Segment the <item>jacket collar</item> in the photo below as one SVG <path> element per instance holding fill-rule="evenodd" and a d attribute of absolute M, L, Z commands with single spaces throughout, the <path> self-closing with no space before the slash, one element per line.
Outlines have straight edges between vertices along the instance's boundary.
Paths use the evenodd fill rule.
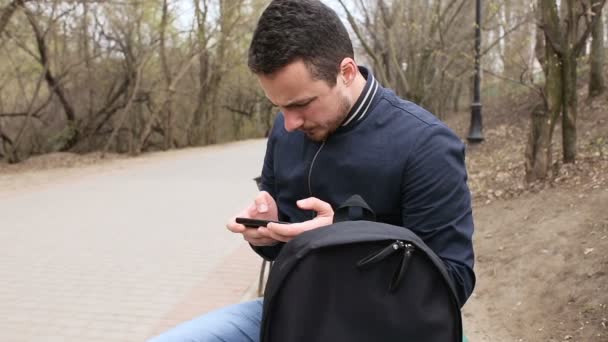
<path fill-rule="evenodd" d="M 359 66 L 359 70 L 366 80 L 366 83 L 362 92 L 339 128 L 338 131 L 341 131 L 349 129 L 353 127 L 364 118 L 366 117 L 371 110 L 371 105 L 376 98 L 380 87 L 378 82 L 367 68 Z"/>

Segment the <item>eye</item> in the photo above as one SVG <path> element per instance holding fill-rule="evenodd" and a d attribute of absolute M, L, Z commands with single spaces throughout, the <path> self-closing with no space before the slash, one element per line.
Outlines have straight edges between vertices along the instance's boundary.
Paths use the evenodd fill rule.
<path fill-rule="evenodd" d="M 291 104 L 285 108 L 294 109 L 301 109 L 306 107 L 316 99 L 311 99 L 301 103 L 297 103 Z"/>

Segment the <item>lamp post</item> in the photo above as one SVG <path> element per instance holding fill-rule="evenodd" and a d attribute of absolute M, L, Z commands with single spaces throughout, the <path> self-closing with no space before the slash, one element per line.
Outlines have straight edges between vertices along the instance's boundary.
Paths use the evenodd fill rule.
<path fill-rule="evenodd" d="M 475 37 L 475 64 L 474 87 L 474 91 L 473 102 L 471 106 L 471 120 L 469 132 L 467 139 L 470 143 L 478 143 L 483 141 L 484 139 L 482 131 L 482 106 L 480 96 L 480 57 L 481 35 L 481 0 L 476 0 L 476 14 Z"/>

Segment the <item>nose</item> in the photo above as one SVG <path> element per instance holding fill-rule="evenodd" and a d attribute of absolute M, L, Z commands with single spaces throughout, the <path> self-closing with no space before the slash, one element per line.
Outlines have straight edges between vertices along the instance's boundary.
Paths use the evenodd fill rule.
<path fill-rule="evenodd" d="M 283 112 L 284 118 L 284 123 L 285 129 L 289 132 L 293 131 L 299 128 L 303 125 L 304 121 L 302 116 L 298 114 L 291 111 L 284 110 Z"/>

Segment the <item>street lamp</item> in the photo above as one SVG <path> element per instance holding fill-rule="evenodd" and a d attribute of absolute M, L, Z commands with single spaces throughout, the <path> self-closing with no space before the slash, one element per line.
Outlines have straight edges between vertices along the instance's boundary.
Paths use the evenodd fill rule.
<path fill-rule="evenodd" d="M 467 139 L 470 143 L 478 143 L 483 141 L 484 139 L 482 131 L 482 106 L 480 96 L 480 57 L 481 35 L 481 31 L 480 27 L 481 23 L 481 0 L 476 0 L 476 14 L 475 37 L 475 64 L 474 87 L 474 91 L 473 102 L 471 106 L 471 120 L 469 132 Z"/>

